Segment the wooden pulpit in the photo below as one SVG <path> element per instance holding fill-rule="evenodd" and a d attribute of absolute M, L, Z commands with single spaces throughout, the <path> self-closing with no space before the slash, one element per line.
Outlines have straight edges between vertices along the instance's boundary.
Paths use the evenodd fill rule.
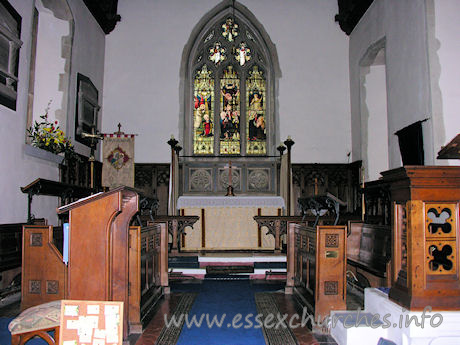
<path fill-rule="evenodd" d="M 127 187 L 119 187 L 108 192 L 96 194 L 89 197 L 59 208 L 58 213 L 69 212 L 70 230 L 68 273 L 68 279 L 66 299 L 78 300 L 123 301 L 127 307 L 129 303 L 129 280 L 128 263 L 129 241 L 129 223 L 131 219 L 138 210 L 138 195 L 134 190 Z M 127 319 L 128 308 L 124 307 L 124 338 L 126 339 L 128 330 Z"/>
<path fill-rule="evenodd" d="M 389 294 L 389 298 L 409 310 L 423 310 L 427 305 L 436 310 L 459 310 L 460 306 L 459 251 L 460 229 L 459 225 L 460 183 L 460 166 L 406 166 L 382 173 L 384 181 L 390 183 L 393 228 L 392 241 L 392 286 Z"/>

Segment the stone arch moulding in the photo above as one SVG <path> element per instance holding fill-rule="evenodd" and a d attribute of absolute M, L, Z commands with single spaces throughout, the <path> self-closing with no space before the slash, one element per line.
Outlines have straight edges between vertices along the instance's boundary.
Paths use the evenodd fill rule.
<path fill-rule="evenodd" d="M 59 107 L 54 109 L 54 115 L 56 119 L 60 121 L 61 128 L 65 131 L 66 135 L 70 135 L 69 124 L 73 122 L 68 116 L 73 112 L 69 112 L 70 94 L 71 63 L 75 26 L 74 18 L 69 4 L 67 0 L 40 0 L 37 7 L 38 15 L 42 12 L 48 10 L 53 17 L 68 23 L 68 34 L 60 37 L 60 46 L 59 57 L 64 61 L 63 69 L 59 72 L 58 79 L 57 91 L 62 93 L 61 100 L 54 100 L 54 104 L 59 104 Z M 40 115 L 34 107 L 34 102 L 37 101 L 35 91 L 35 84 L 38 76 L 35 76 L 35 70 L 34 72 L 32 85 L 29 85 L 29 95 L 32 99 L 28 106 L 28 126 L 32 125 L 32 121 L 36 116 Z M 43 52 L 35 52 L 34 59 L 37 60 L 37 54 L 43 54 Z"/>
<path fill-rule="evenodd" d="M 360 152 L 359 150 L 359 157 L 363 162 L 363 166 L 367 166 L 368 159 L 367 155 L 368 135 L 368 120 L 369 114 L 366 102 L 366 89 L 364 85 L 366 75 L 368 75 L 370 71 L 370 67 L 376 63 L 376 59 L 380 52 L 386 49 L 386 38 L 385 36 L 370 44 L 361 57 L 358 63 L 359 69 L 358 68 L 359 78 L 359 116 L 360 130 L 359 138 L 355 138 L 359 141 Z M 385 60 L 382 64 L 386 64 Z M 387 114 L 387 122 L 388 120 L 388 112 Z"/>
<path fill-rule="evenodd" d="M 224 0 L 206 13 L 194 27 L 187 42 L 184 47 L 181 60 L 180 73 L 180 83 L 179 102 L 180 106 L 179 121 L 179 128 L 180 138 L 184 147 L 184 155 L 189 156 L 193 154 L 192 136 L 190 129 L 192 125 L 192 94 L 193 62 L 199 42 L 205 38 L 204 36 L 210 28 L 225 17 L 231 15 L 246 24 L 253 32 L 260 43 L 263 53 L 267 60 L 267 66 L 269 66 L 267 73 L 267 111 L 270 121 L 269 125 L 270 131 L 267 136 L 268 142 L 267 155 L 274 155 L 276 144 L 279 140 L 278 93 L 278 81 L 281 76 L 281 73 L 276 46 L 271 40 L 268 34 L 262 25 L 248 8 L 238 2 L 230 0 Z"/>
<path fill-rule="evenodd" d="M 51 10 L 56 18 L 63 20 L 68 21 L 69 25 L 69 36 L 62 36 L 61 56 L 65 61 L 64 71 L 60 74 L 59 91 L 63 92 L 63 97 L 61 105 L 61 112 L 66 118 L 66 132 L 70 136 L 69 123 L 74 123 L 68 119 L 69 109 L 69 98 L 71 94 L 70 89 L 70 74 L 72 51 L 75 28 L 75 24 L 73 15 L 67 0 L 66 1 L 56 0 L 42 0 L 43 6 Z"/>

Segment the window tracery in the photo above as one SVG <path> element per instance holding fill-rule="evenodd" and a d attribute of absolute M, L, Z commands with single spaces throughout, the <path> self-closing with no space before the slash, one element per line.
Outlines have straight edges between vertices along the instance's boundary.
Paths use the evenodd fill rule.
<path fill-rule="evenodd" d="M 269 113 L 267 114 L 267 99 L 273 96 L 267 92 L 267 58 L 260 38 L 246 21 L 229 14 L 219 18 L 201 34 L 201 38 L 189 61 L 192 61 L 193 105 L 191 127 L 193 142 L 193 155 L 222 156 L 240 156 L 267 155 L 267 134 L 270 129 Z"/>

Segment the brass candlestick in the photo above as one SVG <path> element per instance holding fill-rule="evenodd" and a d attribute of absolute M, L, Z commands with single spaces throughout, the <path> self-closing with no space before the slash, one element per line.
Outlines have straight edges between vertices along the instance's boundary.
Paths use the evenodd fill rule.
<path fill-rule="evenodd" d="M 228 181 L 227 194 L 224 196 L 235 196 L 232 184 L 232 167 L 231 162 L 230 160 L 229 165 Z"/>

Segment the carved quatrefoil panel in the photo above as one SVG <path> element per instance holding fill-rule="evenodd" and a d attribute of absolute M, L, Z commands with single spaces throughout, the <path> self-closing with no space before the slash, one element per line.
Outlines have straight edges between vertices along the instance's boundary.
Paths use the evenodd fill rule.
<path fill-rule="evenodd" d="M 262 192 L 269 191 L 270 187 L 270 170 L 265 168 L 256 169 L 248 169 L 248 191 Z"/>
<path fill-rule="evenodd" d="M 428 248 L 428 252 L 426 257 L 429 270 L 431 274 L 454 274 L 456 270 L 454 263 L 456 259 L 454 253 L 451 243 L 437 243 L 435 244 L 430 244 Z"/>
<path fill-rule="evenodd" d="M 441 236 L 450 235 L 452 232 L 454 220 L 452 209 L 449 207 L 444 207 L 447 205 L 432 205 L 435 207 L 429 207 L 427 213 L 426 219 L 428 235 L 434 235 Z"/>
<path fill-rule="evenodd" d="M 212 191 L 212 169 L 190 169 L 189 171 L 190 191 L 194 191 L 205 192 Z"/>

